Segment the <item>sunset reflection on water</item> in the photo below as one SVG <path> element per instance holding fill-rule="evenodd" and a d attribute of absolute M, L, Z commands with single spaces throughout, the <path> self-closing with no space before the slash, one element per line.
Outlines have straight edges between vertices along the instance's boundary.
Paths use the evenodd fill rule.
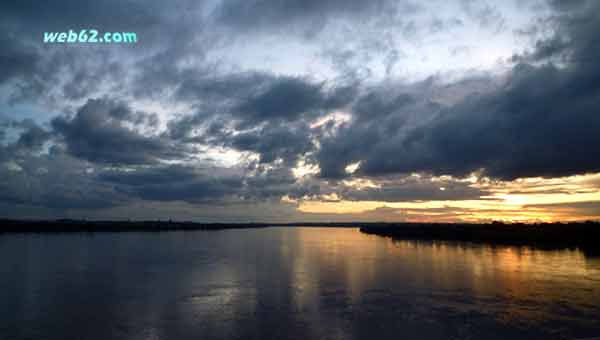
<path fill-rule="evenodd" d="M 353 228 L 324 228 L 307 227 L 253 229 L 210 232 L 146 233 L 35 236 L 29 235 L 0 237 L 0 298 L 6 306 L 0 313 L 5 325 L 0 330 L 0 338 L 18 338 L 31 337 L 103 339 L 233 339 L 237 338 L 274 339 L 481 339 L 557 339 L 597 336 L 600 330 L 600 260 L 575 249 L 545 250 L 526 247 L 500 246 L 446 242 L 400 241 L 361 233 Z"/>

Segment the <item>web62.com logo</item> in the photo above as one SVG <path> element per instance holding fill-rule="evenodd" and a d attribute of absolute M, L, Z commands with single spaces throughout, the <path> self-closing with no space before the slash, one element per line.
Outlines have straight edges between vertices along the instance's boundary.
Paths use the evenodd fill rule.
<path fill-rule="evenodd" d="M 118 43 L 116 44 L 125 43 L 137 43 L 137 34 L 134 32 L 111 32 L 99 33 L 98 30 L 92 29 L 82 29 L 78 31 L 71 30 L 60 32 L 43 32 L 43 42 L 46 43 Z"/>

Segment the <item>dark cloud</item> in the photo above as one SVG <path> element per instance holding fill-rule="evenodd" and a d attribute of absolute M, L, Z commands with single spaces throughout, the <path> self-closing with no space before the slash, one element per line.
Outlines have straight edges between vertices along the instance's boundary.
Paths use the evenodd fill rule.
<path fill-rule="evenodd" d="M 106 170 L 99 173 L 97 177 L 99 181 L 112 185 L 121 193 L 133 199 L 137 199 L 160 202 L 179 201 L 195 204 L 237 204 L 247 202 L 259 202 L 269 200 L 279 201 L 282 196 L 302 191 L 302 185 L 298 183 L 289 167 L 282 166 L 276 167 L 258 165 L 250 172 L 245 173 L 225 168 L 173 165 L 169 166 L 141 167 L 124 170 Z"/>
<path fill-rule="evenodd" d="M 16 77 L 30 77 L 35 73 L 36 65 L 39 61 L 40 56 L 37 54 L 35 49 L 23 43 L 18 39 L 4 36 L 6 37 L 0 38 L 0 45 L 2 49 L 0 53 L 0 84 Z"/>
<path fill-rule="evenodd" d="M 235 109 L 236 113 L 246 121 L 252 123 L 264 121 L 282 120 L 291 121 L 299 119 L 302 115 L 314 110 L 322 108 L 325 99 L 323 98 L 320 86 L 306 82 L 302 79 L 289 77 L 281 77 L 276 79 L 264 89 L 258 88 L 256 93 L 252 97 L 242 101 Z"/>
<path fill-rule="evenodd" d="M 162 167 L 145 168 L 134 170 L 105 170 L 98 175 L 100 180 L 103 181 L 119 185 L 136 186 L 142 186 L 152 184 L 162 185 L 177 181 L 188 181 L 192 180 L 197 176 L 193 168 L 183 166 L 173 165 L 174 166 Z"/>
<path fill-rule="evenodd" d="M 431 90 L 428 85 L 416 84 L 411 91 L 417 89 L 418 93 L 406 93 L 404 88 L 397 89 L 392 86 L 381 86 L 367 90 L 358 97 L 350 108 L 353 118 L 350 122 L 346 122 L 336 127 L 325 125 L 319 141 L 320 147 L 314 158 L 321 168 L 321 177 L 333 179 L 337 179 L 349 176 L 345 169 L 350 164 L 365 160 L 369 155 L 376 156 L 373 152 L 376 146 L 394 146 L 412 130 L 426 122 L 440 110 L 440 105 L 429 100 Z"/>
<path fill-rule="evenodd" d="M 441 200 L 474 200 L 481 199 L 482 196 L 490 195 L 490 193 L 471 186 L 469 183 L 459 182 L 452 180 L 439 180 L 433 181 L 429 178 L 403 177 L 405 178 L 394 178 L 381 181 L 375 181 L 378 187 L 355 188 L 349 187 L 340 190 L 341 197 L 347 200 L 360 201 L 376 201 L 395 202 L 418 201 Z"/>
<path fill-rule="evenodd" d="M 415 3 L 408 1 L 398 1 L 376 0 L 371 1 L 349 0 L 308 0 L 300 2 L 289 0 L 280 1 L 266 0 L 254 0 L 248 1 L 234 0 L 222 2 L 216 9 L 215 16 L 218 22 L 244 30 L 253 30 L 271 27 L 294 27 L 294 25 L 303 24 L 300 33 L 311 35 L 320 30 L 330 20 L 334 18 L 354 17 L 359 15 L 364 18 L 376 14 L 380 15 L 384 14 L 391 15 L 401 11 L 405 13 L 417 11 L 419 7 Z"/>
<path fill-rule="evenodd" d="M 196 79 L 179 88 L 179 95 L 199 101 L 198 105 L 202 111 L 195 114 L 182 116 L 168 123 L 168 134 L 171 138 L 184 142 L 201 143 L 232 148 L 242 151 L 250 151 L 260 154 L 260 163 L 270 163 L 282 159 L 288 166 L 293 166 L 296 160 L 314 149 L 313 134 L 309 126 L 309 122 L 323 115 L 330 110 L 347 106 L 353 101 L 358 88 L 352 84 L 342 83 L 335 86 L 315 83 L 305 78 L 276 76 L 264 73 L 250 73 L 248 74 L 234 74 L 227 77 Z"/>
<path fill-rule="evenodd" d="M 561 20 L 558 33 L 569 37 L 568 53 L 574 57 L 565 67 L 547 63 L 538 66 L 522 63 L 515 66 L 507 83 L 497 91 L 473 95 L 460 102 L 440 110 L 432 121 L 412 129 L 384 129 L 385 123 L 381 116 L 388 117 L 396 108 L 400 109 L 403 104 L 388 100 L 389 107 L 366 97 L 367 109 L 354 108 L 357 112 L 373 110 L 372 121 L 346 126 L 333 138 L 324 140 L 318 159 L 321 166 L 321 175 L 329 178 L 344 177 L 344 167 L 353 162 L 362 161 L 358 174 L 376 176 L 398 173 L 420 172 L 461 176 L 480 170 L 492 177 L 508 180 L 523 177 L 537 176 L 552 177 L 595 172 L 600 171 L 600 156 L 592 146 L 600 145 L 600 118 L 596 113 L 600 100 L 599 86 L 600 68 L 590 61 L 600 56 L 598 37 L 594 34 L 600 27 L 600 21 L 597 16 L 585 13 L 571 14 Z"/>
<path fill-rule="evenodd" d="M 32 120 L 27 119 L 20 121 L 0 121 L 0 170 L 5 176 L 8 181 L 4 184 L 9 186 L 13 189 L 17 189 L 19 184 L 17 182 L 10 180 L 11 174 L 15 174 L 22 170 L 23 166 L 27 166 L 28 164 L 21 165 L 16 161 L 21 162 L 25 160 L 29 160 L 31 154 L 43 152 L 43 148 L 52 139 L 52 133 L 39 126 Z M 9 190 L 5 188 L 4 198 L 10 197 L 14 198 L 19 196 L 18 190 Z"/>
<path fill-rule="evenodd" d="M 0 6 L 0 16 L 6 25 L 22 24 L 30 30 L 40 34 L 44 31 L 76 29 L 94 27 L 99 29 L 108 28 L 119 30 L 127 29 L 131 30 L 158 23 L 157 13 L 152 10 L 156 8 L 157 2 L 149 1 L 116 1 L 112 0 L 85 4 L 75 0 L 63 0 L 51 3 L 41 3 L 31 0 L 26 0 L 15 2 L 3 2 Z"/>
<path fill-rule="evenodd" d="M 464 79 L 441 86 L 441 74 L 416 83 L 393 79 L 395 71 L 410 69 L 410 49 L 400 50 L 399 38 L 418 46 L 423 35 L 469 29 L 469 19 L 481 29 L 503 32 L 508 20 L 501 5 L 482 0 L 461 0 L 449 16 L 412 17 L 421 7 L 412 1 L 344 1 L 340 0 L 308 1 L 234 0 L 207 4 L 181 0 L 167 4 L 157 1 L 102 1 L 88 4 L 69 0 L 49 3 L 27 1 L 0 3 L 0 29 L 6 33 L 0 40 L 0 97 L 7 102 L 41 103 L 52 112 L 75 112 L 54 117 L 49 124 L 18 118 L 0 127 L 0 201 L 4 204 L 47 208 L 56 211 L 74 209 L 106 209 L 145 201 L 216 205 L 277 201 L 286 195 L 297 200 L 336 193 L 343 200 L 405 201 L 478 199 L 489 194 L 458 180 L 430 181 L 427 174 L 461 177 L 475 171 L 502 180 L 533 176 L 555 177 L 600 171 L 600 118 L 596 113 L 600 103 L 600 69 L 595 61 L 600 57 L 598 2 L 548 0 L 553 15 L 535 21 L 550 26 L 532 30 L 528 38 L 543 37 L 528 51 L 514 57 L 514 68 L 501 77 L 462 75 Z M 42 45 L 40 32 L 81 28 L 137 32 L 141 43 L 133 46 Z M 235 150 L 260 156 L 257 161 L 248 160 L 229 168 L 197 162 L 205 156 L 196 150 Z M 297 72 L 279 72 L 276 61 L 296 62 L 296 49 L 276 50 L 299 42 L 309 58 L 315 58 L 315 74 L 308 75 L 300 64 Z M 135 110 L 135 104 L 157 104 L 167 111 L 166 131 L 157 114 Z M 301 161 L 320 168 L 320 175 L 296 178 L 292 170 Z M 366 178 L 378 184 L 379 188 L 355 188 L 345 185 L 343 179 Z M 372 216 L 411 215 L 419 212 L 375 211 Z M 348 119 L 323 121 L 334 111 Z M 426 181 L 403 175 L 417 172 L 425 175 Z M 377 67 L 386 77 L 380 82 L 373 75 Z M 345 171 L 348 165 L 359 163 L 355 173 Z"/>
<path fill-rule="evenodd" d="M 101 180 L 118 185 L 118 190 L 129 195 L 143 200 L 160 201 L 183 201 L 193 203 L 211 202 L 216 203 L 223 201 L 227 198 L 234 199 L 241 195 L 243 188 L 243 178 L 238 175 L 213 175 L 206 171 L 189 167 L 177 166 L 163 166 L 152 168 L 138 168 L 134 170 L 113 170 L 99 174 Z"/>
<path fill-rule="evenodd" d="M 69 0 L 62 0 L 49 3 L 41 3 L 26 0 L 17 2 L 1 2 L 0 7 L 0 29 L 5 33 L 0 40 L 0 83 L 11 81 L 14 86 L 10 89 L 12 102 L 41 101 L 60 102 L 64 100 L 79 100 L 96 95 L 102 91 L 154 94 L 149 85 L 164 89 L 166 84 L 156 84 L 157 81 L 166 81 L 169 74 L 180 75 L 174 63 L 188 53 L 200 54 L 192 40 L 202 30 L 204 4 L 186 0 L 178 0 L 168 5 L 161 1 L 140 1 L 136 0 L 120 1 L 109 0 L 86 3 Z M 94 29 L 100 32 L 133 32 L 137 34 L 139 44 L 121 45 L 99 44 L 43 44 L 43 32 L 64 32 L 71 30 L 78 32 L 82 29 L 89 30 Z M 202 43 L 203 50 L 207 48 L 207 40 Z M 136 67 L 145 72 L 134 72 Z"/>
<path fill-rule="evenodd" d="M 7 142 L 3 147 L 5 150 L 9 149 L 13 151 L 25 150 L 34 151 L 39 151 L 44 146 L 46 142 L 50 141 L 52 137 L 52 133 L 38 125 L 36 122 L 31 119 L 26 119 L 19 121 L 17 120 L 0 122 L 0 141 L 6 137 L 7 131 L 11 131 L 11 134 L 16 136 L 16 140 Z"/>
<path fill-rule="evenodd" d="M 143 164 L 156 163 L 159 159 L 184 158 L 184 152 L 167 140 L 156 136 L 147 136 L 138 131 L 126 126 L 125 122 L 134 123 L 150 123 L 150 127 L 155 124 L 155 116 L 139 112 L 132 112 L 130 108 L 124 104 L 105 99 L 93 99 L 87 101 L 85 105 L 81 106 L 72 118 L 61 116 L 52 120 L 52 126 L 59 136 L 63 139 L 68 151 L 75 156 L 93 162 L 111 164 Z"/>
<path fill-rule="evenodd" d="M 564 11 L 564 12 L 576 10 L 579 10 L 586 7 L 590 5 L 594 1 L 585 0 L 581 1 L 565 0 L 549 0 L 548 3 L 552 6 L 560 11 Z"/>
<path fill-rule="evenodd" d="M 350 82 L 340 82 L 333 85 L 319 83 L 303 77 L 279 76 L 268 73 L 248 72 L 250 73 L 237 73 L 219 76 L 212 74 L 188 78 L 178 86 L 176 94 L 177 98 L 191 102 L 199 109 L 199 113 L 191 117 L 185 117 L 171 126 L 174 136 L 179 137 L 187 135 L 193 127 L 205 123 L 215 114 L 228 115 L 236 122 L 237 128 L 242 129 L 252 127 L 267 122 L 274 124 L 292 122 L 302 119 L 309 120 L 321 115 L 324 111 L 342 107 L 350 103 L 356 93 L 356 85 Z"/>
<path fill-rule="evenodd" d="M 539 67 L 520 65 L 513 70 L 513 77 L 507 87 L 494 94 L 472 97 L 444 111 L 428 125 L 414 130 L 404 138 L 389 140 L 373 147 L 360 169 L 361 173 L 375 175 L 398 172 L 427 172 L 460 176 L 482 169 L 490 176 L 505 179 L 534 176 L 552 177 L 599 171 L 600 163 L 589 145 L 600 145 L 600 137 L 596 132 L 600 127 L 600 120 L 594 109 L 600 102 L 597 90 L 593 87 L 581 86 L 582 76 L 578 75 L 578 70 L 561 70 L 552 65 Z"/>
<path fill-rule="evenodd" d="M 31 120 L 25 120 L 21 124 L 25 130 L 19 137 L 17 142 L 17 146 L 32 149 L 38 150 L 42 148 L 45 143 L 50 140 L 51 136 L 50 132 L 43 129 Z"/>
<path fill-rule="evenodd" d="M 345 169 L 349 165 L 361 160 L 369 151 L 372 146 L 378 143 L 383 138 L 377 129 L 370 129 L 369 127 L 360 125 L 342 126 L 335 136 L 325 137 L 320 140 L 321 147 L 315 158 L 320 167 L 320 176 L 324 178 L 333 179 L 340 179 L 349 176 Z"/>
<path fill-rule="evenodd" d="M 274 198 L 278 200 L 285 195 L 289 195 L 294 191 L 298 190 L 298 186 L 290 168 L 286 167 L 279 167 L 267 169 L 262 168 L 258 168 L 254 176 L 251 176 L 246 179 L 246 186 L 245 198 L 252 200 L 264 200 Z"/>
<path fill-rule="evenodd" d="M 353 108 L 353 112 L 358 116 L 360 121 L 372 120 L 386 117 L 410 104 L 414 104 L 415 100 L 410 94 L 403 94 L 395 95 L 392 93 L 384 93 L 372 91 L 359 99 Z"/>
<path fill-rule="evenodd" d="M 270 77 L 268 82 L 262 86 L 253 86 L 254 93 L 237 104 L 233 109 L 234 116 L 241 120 L 240 127 L 252 126 L 264 122 L 274 123 L 283 122 L 293 122 L 300 119 L 311 120 L 327 111 L 345 106 L 350 103 L 356 90 L 354 85 L 342 83 L 332 87 L 325 84 L 317 84 L 307 79 L 296 77 Z"/>
<path fill-rule="evenodd" d="M 53 147 L 48 154 L 36 155 L 10 152 L 9 160 L 0 166 L 0 202 L 28 207 L 41 207 L 57 211 L 64 211 L 74 209 L 103 209 L 120 205 L 128 201 L 126 197 L 115 192 L 112 187 L 99 184 L 95 179 L 93 167 L 79 160 L 73 158 Z"/>
<path fill-rule="evenodd" d="M 257 131 L 245 132 L 237 134 L 228 138 L 227 145 L 242 151 L 252 151 L 260 154 L 260 163 L 270 163 L 277 160 L 281 160 L 288 164 L 293 166 L 298 158 L 314 148 L 310 136 L 310 129 L 304 124 L 294 126 L 288 125 L 282 125 L 274 127 L 268 126 L 264 127 Z"/>
<path fill-rule="evenodd" d="M 231 101 L 235 103 L 251 96 L 256 89 L 268 87 L 273 80 L 273 76 L 265 73 L 257 72 L 245 72 L 221 75 L 222 74 L 215 74 L 215 70 L 202 70 L 199 72 L 188 74 L 179 82 L 175 94 L 177 99 L 191 101 L 195 103 L 202 102 L 207 102 L 211 104 L 226 101 Z"/>

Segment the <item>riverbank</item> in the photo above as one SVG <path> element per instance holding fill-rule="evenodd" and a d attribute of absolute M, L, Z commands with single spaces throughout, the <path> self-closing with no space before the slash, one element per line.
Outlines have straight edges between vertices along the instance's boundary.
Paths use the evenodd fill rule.
<path fill-rule="evenodd" d="M 284 223 L 202 223 L 187 221 L 172 221 L 168 220 L 164 221 L 159 220 L 155 221 L 105 221 L 83 220 L 64 219 L 52 220 L 22 220 L 0 219 L 0 233 L 57 233 L 80 232 L 155 232 L 178 231 L 211 230 L 240 229 L 274 227 L 295 227 L 299 226 L 314 227 L 343 227 L 358 228 L 365 224 L 357 223 L 306 223 L 302 222 Z"/>
<path fill-rule="evenodd" d="M 216 230 L 242 228 L 260 228 L 269 226 L 268 224 L 258 223 L 235 224 L 213 223 L 177 222 L 173 221 L 92 221 L 80 220 L 60 219 L 58 220 L 0 220 L 0 233 L 58 233 L 81 232 L 150 232 L 171 231 Z"/>
<path fill-rule="evenodd" d="M 498 222 L 483 224 L 438 223 L 366 223 L 362 222 L 336 223 L 329 222 L 319 223 L 305 223 L 301 222 L 289 223 L 201 223 L 186 221 L 97 221 L 63 219 L 55 220 L 20 220 L 0 219 L 0 233 L 59 233 L 82 232 L 157 232 L 180 231 L 237 229 L 274 227 L 334 227 L 359 228 L 362 233 L 391 237 L 397 239 L 440 240 L 493 243 L 515 245 L 528 245 L 558 247 L 576 247 L 599 248 L 600 242 L 600 222 L 552 223 L 525 224 L 521 223 L 506 224 Z"/>
<path fill-rule="evenodd" d="M 548 223 L 527 224 L 519 223 L 507 224 L 498 222 L 487 224 L 425 223 L 411 223 L 377 224 L 362 226 L 359 230 L 364 233 L 390 237 L 396 239 L 439 240 L 494 243 L 517 245 L 576 247 L 595 247 L 600 245 L 600 222 Z"/>

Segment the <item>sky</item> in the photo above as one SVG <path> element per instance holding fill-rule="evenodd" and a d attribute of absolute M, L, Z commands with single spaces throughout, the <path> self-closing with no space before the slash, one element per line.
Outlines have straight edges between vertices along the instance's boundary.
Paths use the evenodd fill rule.
<path fill-rule="evenodd" d="M 109 0 L 88 2 L 72 0 L 45 2 L 26 0 L 0 2 L 0 218 L 168 219 L 207 222 L 427 221 L 431 222 L 548 221 L 600 220 L 600 44 L 600 2 L 592 0 L 433 0 L 428 2 L 409 0 L 215 0 L 205 1 Z M 43 44 L 43 32 L 61 32 L 91 28 L 102 32 L 136 32 L 136 44 Z"/>

